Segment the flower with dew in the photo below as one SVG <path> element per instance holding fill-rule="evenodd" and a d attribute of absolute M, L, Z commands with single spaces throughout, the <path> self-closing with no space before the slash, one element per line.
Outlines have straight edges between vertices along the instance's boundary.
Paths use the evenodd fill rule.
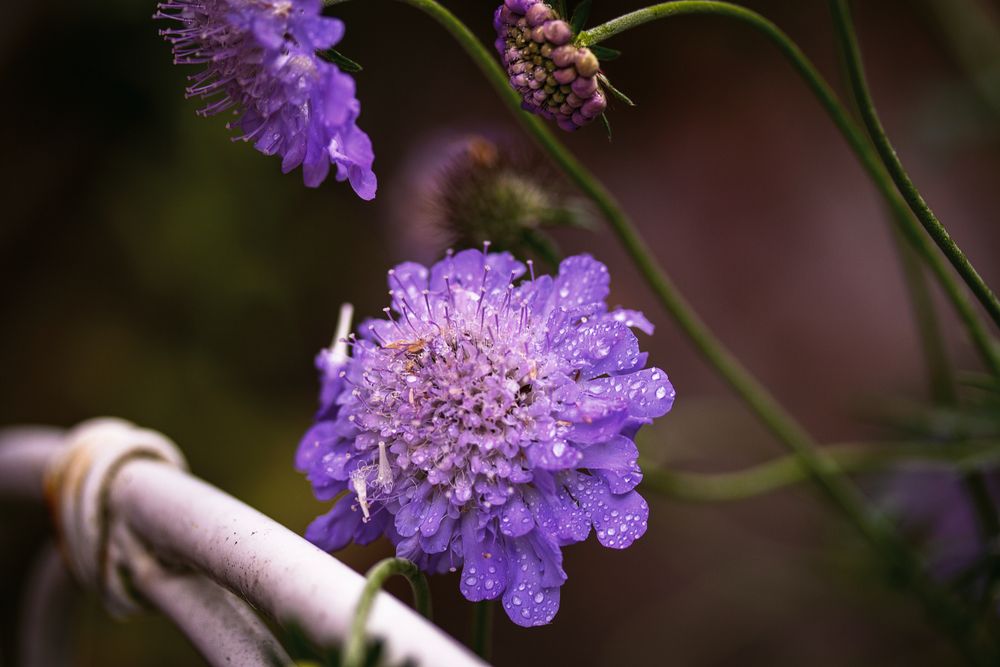
<path fill-rule="evenodd" d="M 573 131 L 590 123 L 603 114 L 607 106 L 607 99 L 599 84 L 600 62 L 590 49 L 573 44 L 573 30 L 569 23 L 559 17 L 555 9 L 540 0 L 506 0 L 494 13 L 494 27 L 497 33 L 495 44 L 513 87 L 522 96 L 522 106 L 527 110 L 556 121 L 561 129 Z"/>
<path fill-rule="evenodd" d="M 321 0 L 163 0 L 154 18 L 172 20 L 180 25 L 160 32 L 172 44 L 175 64 L 203 65 L 203 70 L 189 78 L 188 97 L 202 97 L 207 104 L 198 113 L 205 116 L 231 111 L 235 117 L 227 126 L 266 155 L 280 155 L 285 174 L 302 165 L 305 185 L 317 188 L 329 174 L 331 164 L 336 165 L 336 180 L 348 180 L 357 194 L 367 200 L 374 198 L 377 184 L 372 168 L 374 155 L 369 137 L 355 124 L 360 112 L 353 78 L 317 54 L 339 42 L 345 32 L 342 21 L 321 15 Z"/>
<path fill-rule="evenodd" d="M 321 405 L 314 425 L 301 441 L 295 462 L 322 501 L 346 495 L 308 527 L 307 538 L 328 552 L 387 535 L 401 556 L 436 574 L 461 568 L 460 590 L 471 602 L 499 598 L 512 621 L 527 626 L 549 623 L 557 612 L 563 582 L 562 547 L 586 539 L 593 527 L 601 544 L 618 550 L 628 547 L 647 530 L 648 505 L 635 489 L 642 477 L 633 438 L 640 427 L 670 410 L 675 393 L 663 370 L 647 368 L 632 327 L 650 333 L 653 326 L 638 312 L 606 307 L 610 276 L 605 266 L 585 254 L 564 259 L 556 276 L 539 276 L 509 254 L 466 249 L 431 266 L 404 263 L 389 272 L 391 304 L 384 316 L 361 325 L 360 336 L 341 339 L 317 357 L 322 380 Z M 346 335 L 348 326 L 344 317 L 338 335 Z"/>

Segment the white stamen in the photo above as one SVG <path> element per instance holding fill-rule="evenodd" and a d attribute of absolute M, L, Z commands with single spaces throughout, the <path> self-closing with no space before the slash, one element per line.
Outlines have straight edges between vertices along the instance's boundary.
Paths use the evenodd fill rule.
<path fill-rule="evenodd" d="M 329 352 L 329 359 L 332 364 L 341 364 L 347 361 L 347 338 L 350 333 L 351 325 L 353 317 L 353 306 L 349 303 L 344 303 L 341 307 L 334 339 Z"/>
<path fill-rule="evenodd" d="M 362 510 L 363 516 L 363 522 L 368 523 L 370 515 L 367 499 L 367 483 L 365 478 L 366 472 L 365 468 L 361 468 L 354 471 L 351 476 L 355 489 L 358 502 Z"/>
<path fill-rule="evenodd" d="M 393 479 L 389 463 L 386 452 L 386 444 L 383 440 L 378 443 L 379 453 L 378 470 L 376 482 L 381 487 L 384 492 L 390 492 L 393 486 Z"/>

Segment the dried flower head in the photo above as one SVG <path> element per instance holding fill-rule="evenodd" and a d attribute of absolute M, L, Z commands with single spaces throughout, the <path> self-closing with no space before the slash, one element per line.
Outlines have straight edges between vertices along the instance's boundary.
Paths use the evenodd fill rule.
<path fill-rule="evenodd" d="M 155 18 L 176 21 L 181 26 L 160 31 L 173 46 L 175 64 L 204 65 L 204 69 L 190 78 L 187 96 L 204 98 L 207 105 L 198 112 L 204 116 L 230 111 L 237 117 L 227 126 L 240 134 L 236 139 L 252 142 L 265 155 L 280 155 L 285 174 L 301 165 L 306 186 L 315 187 L 324 181 L 334 163 L 337 180 L 349 180 L 356 193 L 365 200 L 374 198 L 377 185 L 372 166 L 374 155 L 369 137 L 355 125 L 361 106 L 355 96 L 355 80 L 316 54 L 330 48 L 344 36 L 343 22 L 320 15 L 320 0 L 166 0 L 160 3 Z"/>
<path fill-rule="evenodd" d="M 323 386 L 317 421 L 300 443 L 295 465 L 307 475 L 318 498 L 330 500 L 346 490 L 348 495 L 310 525 L 306 537 L 326 550 L 337 550 L 351 541 L 364 544 L 385 533 L 396 546 L 398 553 L 431 573 L 462 569 L 460 590 L 471 601 L 501 598 L 512 621 L 527 626 L 549 623 L 558 609 L 560 587 L 566 579 L 560 547 L 586 539 L 593 525 L 603 546 L 624 549 L 647 530 L 648 505 L 634 489 L 641 479 L 633 437 L 640 426 L 669 411 L 675 394 L 663 370 L 647 368 L 632 327 L 651 333 L 652 327 L 639 312 L 606 309 L 609 275 L 605 266 L 585 254 L 563 260 L 558 275 L 524 278 L 527 268 L 508 254 L 466 250 L 429 267 L 407 262 L 388 272 L 392 306 L 385 318 L 368 321 L 351 341 L 351 356 L 343 340 L 318 356 Z"/>
<path fill-rule="evenodd" d="M 495 45 L 510 78 L 510 83 L 522 96 L 522 107 L 554 121 L 564 130 L 573 131 L 588 124 L 602 115 L 607 106 L 606 97 L 599 84 L 600 63 L 592 50 L 572 44 L 574 35 L 570 24 L 559 16 L 556 10 L 541 0 L 506 0 L 494 14 L 494 27 L 498 35 Z"/>
<path fill-rule="evenodd" d="M 561 175 L 534 155 L 503 142 L 495 142 L 481 136 L 472 136 L 451 147 L 450 155 L 424 193 L 423 219 L 445 240 L 446 245 L 472 247 L 491 241 L 494 248 L 543 258 L 554 267 L 558 262 L 554 242 L 547 236 L 546 229 L 559 226 L 587 226 L 589 218 L 586 206 L 572 196 Z"/>

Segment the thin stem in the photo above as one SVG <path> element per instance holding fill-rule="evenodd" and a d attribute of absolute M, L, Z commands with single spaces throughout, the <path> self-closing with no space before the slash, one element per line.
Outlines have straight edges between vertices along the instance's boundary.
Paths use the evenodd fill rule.
<path fill-rule="evenodd" d="M 937 586 L 924 572 L 918 556 L 898 536 L 883 516 L 870 513 L 866 502 L 856 487 L 840 475 L 831 462 L 817 452 L 817 445 L 799 424 L 726 348 L 710 331 L 682 296 L 652 255 L 634 226 L 611 194 L 562 144 L 539 118 L 520 111 L 520 96 L 509 85 L 506 75 L 493 56 L 460 20 L 434 0 L 399 0 L 428 14 L 450 33 L 479 67 L 503 101 L 526 130 L 566 174 L 594 203 L 604 216 L 664 307 L 707 360 L 800 462 L 827 497 L 881 555 L 892 572 L 921 599 L 930 615 L 953 635 L 957 644 L 970 658 L 976 654 L 969 619 L 950 594 Z"/>
<path fill-rule="evenodd" d="M 474 608 L 472 647 L 473 651 L 485 661 L 490 663 L 492 652 L 492 635 L 495 606 L 493 601 L 487 600 L 475 603 Z"/>
<path fill-rule="evenodd" d="M 898 227 L 892 228 L 912 306 L 913 314 L 920 336 L 921 346 L 927 368 L 929 393 L 933 401 L 940 404 L 949 404 L 954 401 L 955 395 L 953 374 L 923 266 L 913 248 L 907 244 Z"/>
<path fill-rule="evenodd" d="M 996 325 L 1000 327 L 1000 302 L 927 204 L 905 170 L 880 121 L 866 79 L 860 49 L 846 0 L 830 0 L 836 31 L 845 60 L 852 89 L 857 100 L 862 119 L 877 150 L 894 183 L 910 208 L 928 233 L 986 310 Z"/>
<path fill-rule="evenodd" d="M 991 371 L 1000 375 L 1000 355 L 993 340 L 945 263 L 936 252 L 901 198 L 884 166 L 861 128 L 856 124 L 829 85 L 801 49 L 775 24 L 758 13 L 731 3 L 693 0 L 678 0 L 641 9 L 580 33 L 576 42 L 585 45 L 591 45 L 653 20 L 689 15 L 712 15 L 736 20 L 760 32 L 773 43 L 805 82 L 841 133 L 889 207 L 893 218 L 903 233 L 929 267 L 955 309 L 978 353 Z"/>
<path fill-rule="evenodd" d="M 850 86 L 853 101 L 867 127 L 869 135 L 897 187 L 914 213 L 952 262 L 963 261 L 968 272 L 977 279 L 995 305 L 996 299 L 926 204 L 906 173 L 881 125 L 865 77 L 861 54 L 846 0 L 831 0 L 831 7 L 840 44 L 840 53 Z M 926 289 L 921 268 L 904 255 L 904 265 L 913 295 L 931 379 L 931 393 L 936 403 L 955 407 L 959 401 L 948 361 L 944 352 L 939 329 Z M 988 489 L 988 485 L 981 470 L 969 470 L 963 475 L 962 484 L 974 509 L 984 549 L 990 551 L 1000 535 L 1000 515 Z M 1000 555 L 993 554 L 984 587 L 986 600 L 1000 581 Z M 970 288 L 982 299 L 975 286 L 970 283 Z M 955 265 L 961 274 L 963 269 Z"/>
<path fill-rule="evenodd" d="M 704 473 L 670 470 L 645 460 L 640 461 L 644 476 L 642 484 L 645 489 L 679 500 L 693 502 L 714 502 L 739 501 L 780 490 L 807 480 L 809 475 L 795 456 L 785 456 L 738 471 L 719 473 Z M 837 444 L 824 447 L 821 453 L 844 474 L 870 472 L 905 466 L 928 466 L 967 471 L 1000 461 L 1000 441 L 971 441 L 963 443 L 932 443 L 918 442 Z"/>
<path fill-rule="evenodd" d="M 930 379 L 930 393 L 934 403 L 955 408 L 959 402 L 952 371 L 943 345 L 940 330 L 921 267 L 909 247 L 901 245 L 903 265 L 912 296 Z M 984 550 L 990 552 L 1000 536 L 1000 516 L 990 494 L 984 474 L 981 470 L 967 469 L 962 477 L 962 485 L 974 509 Z M 983 588 L 985 599 L 990 599 L 993 591 L 1000 582 L 1000 555 L 991 553 L 990 562 Z"/>
<path fill-rule="evenodd" d="M 366 583 L 356 607 L 350 634 L 345 646 L 342 663 L 344 667 L 364 667 L 366 655 L 366 623 L 377 593 L 381 590 L 386 580 L 395 575 L 404 576 L 410 584 L 414 598 L 414 605 L 418 612 L 430 620 L 432 614 L 430 593 L 426 577 L 413 562 L 400 558 L 389 558 L 381 561 L 372 567 L 366 574 Z"/>

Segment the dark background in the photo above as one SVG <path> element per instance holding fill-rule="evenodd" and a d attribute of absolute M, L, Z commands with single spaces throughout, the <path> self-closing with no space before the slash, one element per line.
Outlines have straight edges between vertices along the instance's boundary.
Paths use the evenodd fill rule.
<path fill-rule="evenodd" d="M 322 509 L 290 462 L 298 439 L 310 422 L 317 392 L 312 357 L 332 336 L 338 304 L 350 299 L 364 316 L 384 306 L 386 268 L 404 259 L 433 259 L 442 249 L 407 230 L 416 202 L 410 183 L 441 151 L 441 140 L 479 131 L 518 137 L 516 126 L 475 68 L 442 30 L 415 10 L 386 0 L 358 0 L 335 8 L 349 28 L 340 49 L 366 67 L 357 77 L 362 126 L 375 142 L 380 191 L 375 203 L 360 202 L 345 184 L 306 190 L 298 174 L 280 176 L 279 163 L 227 138 L 223 119 L 199 119 L 181 93 L 189 70 L 173 66 L 147 1 L 90 2 L 7 2 L 0 26 L 0 144 L 4 153 L 0 195 L 0 423 L 72 424 L 95 415 L 116 415 L 162 431 L 180 443 L 197 474 L 299 531 Z M 819 438 L 833 442 L 881 434 L 859 416 L 871 400 L 889 395 L 922 399 L 926 384 L 909 307 L 880 201 L 844 142 L 789 66 L 759 34 L 724 19 L 697 17 L 663 21 L 608 42 L 626 53 L 605 70 L 639 105 L 613 110 L 614 142 L 598 126 L 564 138 L 622 200 L 672 275 L 711 325 Z M 694 505 L 653 497 L 649 534 L 626 552 L 605 551 L 594 542 L 568 548 L 561 610 L 552 626 L 525 631 L 497 617 L 496 664 L 939 665 L 958 661 L 909 599 L 887 588 L 861 540 L 806 486 L 738 504 Z M 997 5 L 969 0 L 855 2 L 872 87 L 887 127 L 916 182 L 989 283 L 1000 284 L 1000 136 L 997 56 L 977 48 L 975 35 L 997 36 Z M 654 459 L 709 470 L 733 469 L 780 453 L 660 310 L 609 232 L 603 230 L 560 234 L 565 251 L 590 251 L 613 269 L 612 302 L 643 309 L 660 328 L 642 344 L 671 376 L 680 396 L 672 413 L 642 434 L 640 444 Z M 90 598 L 81 604 L 75 639 L 78 665 L 197 665 L 200 659 L 166 620 L 152 615 L 117 624 Z M 45 528 L 41 511 L 5 503 L 0 542 L 3 660 L 9 663 L 22 575 Z M 747 1 L 784 27 L 839 87 L 839 69 L 825 2 Z M 463 639 L 471 612 L 452 576 L 433 581 L 438 621 Z M 451 0 L 446 3 L 490 43 L 493 1 Z M 361 571 L 388 553 L 381 544 L 338 554 Z M 643 4 L 596 0 L 595 22 Z M 953 324 L 949 336 L 955 357 L 972 365 L 973 355 Z M 970 15 L 972 32 L 953 21 Z"/>

